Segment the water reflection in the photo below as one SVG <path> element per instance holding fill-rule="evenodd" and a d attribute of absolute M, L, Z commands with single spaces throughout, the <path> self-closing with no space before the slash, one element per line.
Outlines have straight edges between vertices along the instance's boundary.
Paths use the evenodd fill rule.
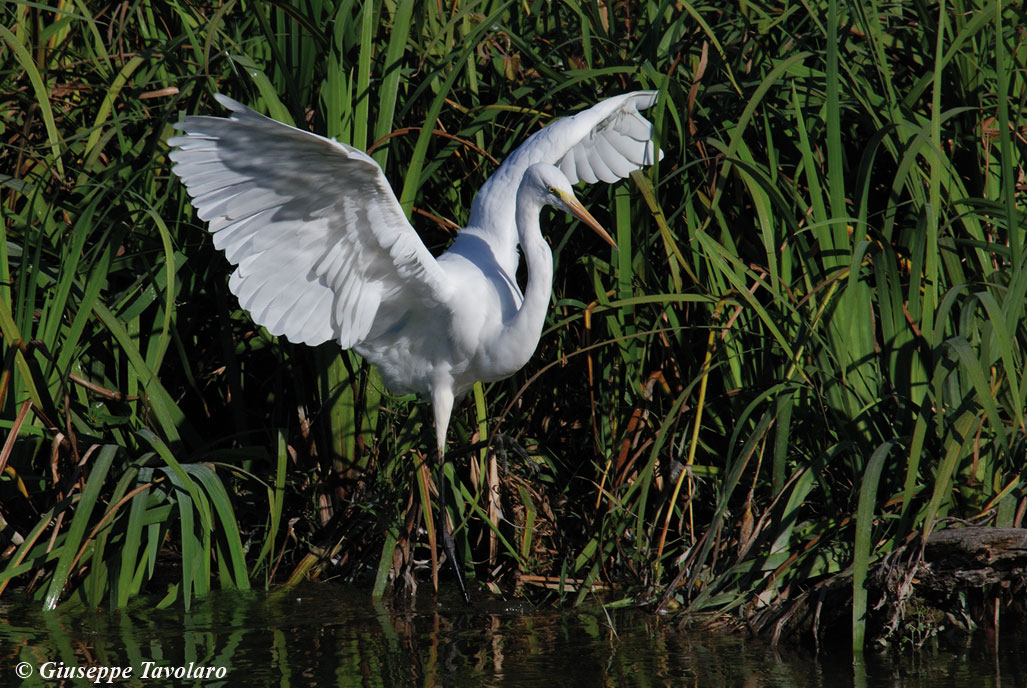
<path fill-rule="evenodd" d="M 110 682 L 123 686 L 177 685 L 230 686 L 359 686 L 363 687 L 422 686 L 786 686 L 1024 686 L 1027 674 L 1027 641 L 1012 635 L 997 651 L 984 640 L 962 648 L 900 653 L 892 657 L 871 656 L 855 667 L 845 654 L 816 657 L 799 651 L 774 652 L 762 641 L 704 633 L 683 633 L 666 621 L 641 612 L 543 611 L 495 603 L 471 608 L 451 599 L 434 604 L 425 599 L 409 610 L 370 602 L 364 590 L 321 584 L 274 593 L 214 593 L 187 612 L 176 610 L 153 611 L 140 604 L 118 613 L 68 608 L 46 615 L 32 606 L 7 600 L 0 607 L 0 685 L 18 685 L 27 665 L 31 673 L 20 686 L 86 685 L 95 681 L 101 670 L 129 672 L 131 676 Z"/>

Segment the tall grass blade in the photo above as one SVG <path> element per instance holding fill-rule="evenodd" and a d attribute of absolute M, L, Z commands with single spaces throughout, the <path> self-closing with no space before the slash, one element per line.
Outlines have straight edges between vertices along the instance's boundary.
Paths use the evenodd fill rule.
<path fill-rule="evenodd" d="M 858 505 L 856 510 L 852 584 L 853 593 L 852 612 L 852 646 L 854 655 L 859 656 L 865 651 L 867 592 L 865 585 L 873 548 L 874 521 L 876 517 L 876 503 L 878 490 L 884 463 L 895 443 L 889 441 L 877 448 L 867 462 L 862 482 L 860 484 Z"/>
<path fill-rule="evenodd" d="M 119 449 L 116 445 L 104 445 L 95 452 L 95 459 L 90 461 L 88 478 L 78 498 L 73 519 L 66 536 L 62 543 L 56 567 L 51 577 L 44 603 L 44 610 L 55 610 L 69 580 L 73 566 L 79 557 L 80 549 L 85 543 L 86 531 L 90 521 L 90 517 L 103 489 L 108 472 Z"/>

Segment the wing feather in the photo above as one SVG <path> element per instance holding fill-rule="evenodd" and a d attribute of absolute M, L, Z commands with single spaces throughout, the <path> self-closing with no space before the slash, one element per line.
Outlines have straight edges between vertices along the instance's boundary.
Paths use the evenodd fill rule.
<path fill-rule="evenodd" d="M 629 175 L 637 166 L 628 158 L 617 150 L 610 141 L 608 137 L 597 137 L 596 142 L 596 151 L 606 167 L 607 167 L 615 178 L 603 180 L 605 181 L 614 182 Z"/>
<path fill-rule="evenodd" d="M 617 130 L 609 130 L 604 138 L 617 152 L 634 165 L 642 166 L 646 164 L 646 149 L 644 145 L 638 145 L 644 143 L 632 138 L 625 133 Z"/>
<path fill-rule="evenodd" d="M 404 313 L 405 309 L 431 307 L 445 300 L 449 288 L 444 273 L 409 224 L 380 167 L 372 158 L 352 147 L 271 120 L 220 94 L 216 100 L 232 112 L 231 117 L 188 116 L 174 126 L 184 133 L 171 137 L 173 172 L 183 180 L 199 218 L 208 222 L 215 244 L 235 267 L 228 285 L 257 323 L 295 342 L 317 344 L 334 338 L 346 349 L 363 342 L 372 327 L 387 328 L 390 323 L 376 322 L 381 313 Z"/>
<path fill-rule="evenodd" d="M 620 117 L 616 121 L 616 128 L 628 136 L 639 141 L 649 141 L 651 137 L 652 126 L 637 110 L 633 112 L 622 112 Z"/>
<path fill-rule="evenodd" d="M 601 152 L 598 146 L 594 146 L 587 151 L 586 157 L 593 172 L 600 180 L 608 183 L 612 183 L 618 181 L 619 177 L 611 170 L 604 160 Z"/>
<path fill-rule="evenodd" d="M 574 164 L 574 169 L 573 176 L 569 177 L 571 182 L 584 181 L 590 184 L 597 183 L 599 179 L 595 173 L 591 163 L 588 159 L 588 149 L 581 147 L 576 147 L 571 150 L 566 157 L 573 158 Z"/>

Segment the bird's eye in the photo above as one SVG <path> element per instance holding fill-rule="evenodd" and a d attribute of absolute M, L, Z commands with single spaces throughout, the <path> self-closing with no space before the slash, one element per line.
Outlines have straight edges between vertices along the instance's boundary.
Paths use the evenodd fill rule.
<path fill-rule="evenodd" d="M 551 184 L 547 189 L 548 193 L 555 195 L 557 193 L 555 188 Z"/>

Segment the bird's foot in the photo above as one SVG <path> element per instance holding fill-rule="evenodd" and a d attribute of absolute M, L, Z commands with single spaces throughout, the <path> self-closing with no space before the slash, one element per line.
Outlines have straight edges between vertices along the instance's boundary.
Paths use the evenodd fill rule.
<path fill-rule="evenodd" d="M 495 439 L 493 447 L 501 461 L 503 474 L 509 474 L 509 454 L 513 453 L 528 470 L 533 478 L 538 476 L 544 462 L 530 456 L 526 449 L 512 436 L 500 432 Z"/>
<path fill-rule="evenodd" d="M 460 591 L 465 602 L 470 604 L 471 600 L 468 592 L 459 560 L 457 556 L 455 542 L 445 521 L 445 516 L 443 513 L 442 542 L 447 558 L 451 562 L 457 581 Z"/>

